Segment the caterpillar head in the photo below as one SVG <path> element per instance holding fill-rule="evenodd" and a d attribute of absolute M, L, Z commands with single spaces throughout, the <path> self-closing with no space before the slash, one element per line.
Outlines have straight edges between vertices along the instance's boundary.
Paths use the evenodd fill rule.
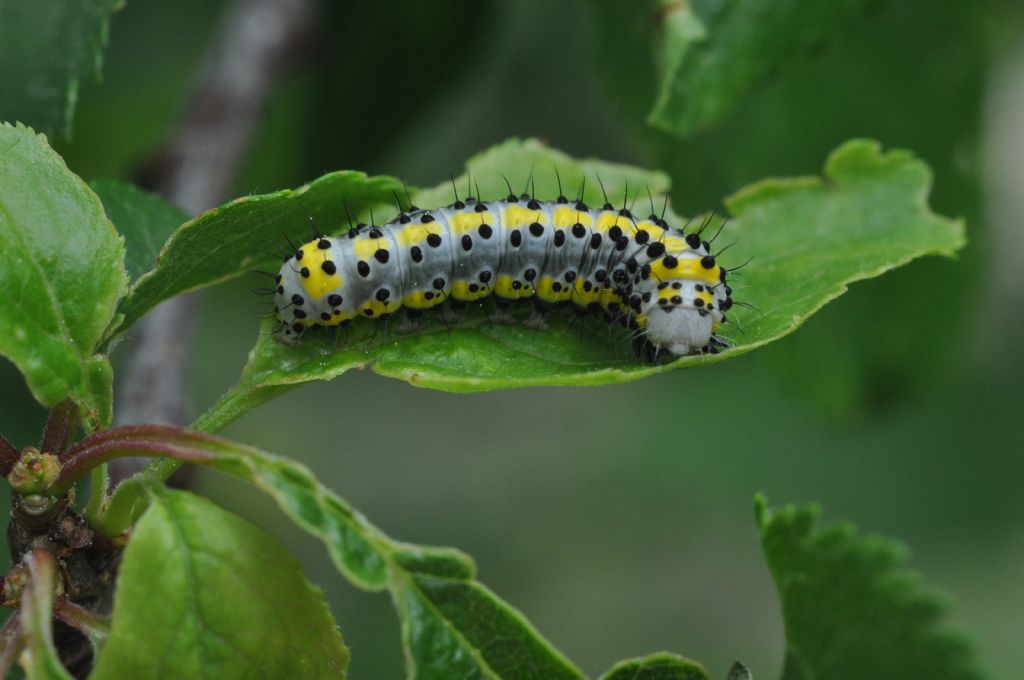
<path fill-rule="evenodd" d="M 642 311 L 646 320 L 645 329 L 646 340 L 659 352 L 678 357 L 701 352 L 712 342 L 713 334 L 724 319 L 722 308 L 728 306 L 724 292 L 719 292 L 712 287 L 691 281 L 661 282 L 642 306 Z"/>
<path fill-rule="evenodd" d="M 655 309 L 647 316 L 646 331 L 647 340 L 659 350 L 675 357 L 684 356 L 701 351 L 711 340 L 713 320 L 709 313 L 702 314 L 698 309 L 680 306 L 666 306 Z"/>

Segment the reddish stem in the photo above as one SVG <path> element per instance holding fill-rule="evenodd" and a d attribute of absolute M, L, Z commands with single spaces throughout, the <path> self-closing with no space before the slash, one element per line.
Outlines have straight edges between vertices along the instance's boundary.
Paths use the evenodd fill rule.
<path fill-rule="evenodd" d="M 7 439 L 2 435 L 0 435 L 0 475 L 7 476 L 20 458 L 20 453 L 16 447 Z"/>
<path fill-rule="evenodd" d="M 103 442 L 134 439 L 175 440 L 213 442 L 220 441 L 216 437 L 176 426 L 153 424 L 123 426 L 102 431 L 83 439 L 68 450 L 66 458 L 71 458 L 79 451 Z"/>
<path fill-rule="evenodd" d="M 87 473 L 92 468 L 116 458 L 135 456 L 166 457 L 186 462 L 199 463 L 210 461 L 215 458 L 214 454 L 197 448 L 168 441 L 144 439 L 131 439 L 116 437 L 111 439 L 96 441 L 85 447 L 79 445 L 69 452 L 56 483 L 49 491 L 54 495 L 59 495 L 65 492 Z M 188 437 L 182 437 L 183 431 L 178 428 L 170 428 L 175 431 L 177 438 L 187 441 Z M 137 426 L 143 428 L 149 426 Z"/>

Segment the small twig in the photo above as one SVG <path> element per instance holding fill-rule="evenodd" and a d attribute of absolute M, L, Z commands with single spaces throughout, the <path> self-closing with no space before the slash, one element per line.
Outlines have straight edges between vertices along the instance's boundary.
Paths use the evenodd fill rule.
<path fill-rule="evenodd" d="M 0 678 L 6 678 L 10 669 L 22 647 L 21 625 L 19 612 L 14 611 L 0 630 Z"/>
<path fill-rule="evenodd" d="M 70 443 L 75 434 L 79 421 L 79 409 L 71 399 L 67 399 L 50 410 L 40 446 L 40 451 L 55 455 L 59 458 Z"/>
<path fill-rule="evenodd" d="M 90 611 L 68 600 L 65 596 L 57 597 L 54 607 L 54 613 L 56 618 L 77 629 L 87 636 L 97 650 L 110 634 L 110 618 Z"/>
<path fill-rule="evenodd" d="M 312 11 L 311 0 L 236 0 L 225 14 L 220 30 L 213 35 L 206 61 L 183 119 L 159 163 L 151 184 L 159 192 L 190 214 L 197 214 L 226 200 L 240 163 L 260 119 L 264 105 L 285 60 L 309 24 Z M 121 386 L 117 423 L 139 422 L 185 424 L 191 415 L 186 374 L 193 320 L 199 302 L 196 293 L 165 301 L 141 321 L 135 333 L 137 348 Z M 114 479 L 124 479 L 142 466 L 119 464 Z"/>
<path fill-rule="evenodd" d="M 58 478 L 47 493 L 54 495 L 62 493 L 81 478 L 90 469 L 114 459 L 137 456 L 169 458 L 183 462 L 203 463 L 215 458 L 214 451 L 239 447 L 237 445 L 210 434 L 167 425 L 130 425 L 103 431 L 90 436 L 77 443 L 66 452 Z"/>

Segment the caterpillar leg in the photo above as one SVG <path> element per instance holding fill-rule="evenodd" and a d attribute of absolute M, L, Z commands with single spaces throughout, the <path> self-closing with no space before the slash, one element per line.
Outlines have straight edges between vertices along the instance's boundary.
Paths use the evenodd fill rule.
<path fill-rule="evenodd" d="M 397 323 L 393 326 L 393 330 L 399 334 L 407 334 L 416 332 L 422 329 L 423 322 L 422 320 L 423 314 L 422 310 L 405 308 L 399 316 Z"/>
<path fill-rule="evenodd" d="M 645 336 L 633 337 L 632 343 L 633 348 L 637 356 L 647 362 L 655 364 L 669 363 L 678 359 L 681 355 L 677 354 L 665 347 L 654 344 Z M 706 346 L 698 348 L 688 354 L 715 354 L 721 351 L 719 347 L 710 343 Z"/>
<path fill-rule="evenodd" d="M 525 327 L 536 330 L 547 330 L 549 327 L 545 320 L 546 316 L 545 313 L 539 310 L 534 310 L 530 317 L 523 323 Z"/>
<path fill-rule="evenodd" d="M 533 311 L 528 320 L 524 323 L 525 327 L 536 330 L 547 330 L 549 327 L 546 321 L 548 313 L 555 306 L 537 297 L 533 299 Z"/>
<path fill-rule="evenodd" d="M 349 336 L 348 325 L 349 327 L 349 321 L 347 320 L 335 327 L 333 342 L 333 347 L 335 350 L 344 348 L 348 346 Z"/>
<path fill-rule="evenodd" d="M 496 309 L 489 317 L 490 322 L 494 324 L 499 324 L 508 325 L 516 323 L 516 319 L 510 310 L 510 305 L 506 304 L 501 304 L 496 301 Z"/>
<path fill-rule="evenodd" d="M 442 321 L 449 326 L 457 325 L 461 321 L 463 312 L 467 304 L 459 300 L 449 299 L 446 304 L 437 308 L 437 313 Z"/>
<path fill-rule="evenodd" d="M 290 324 L 282 322 L 274 333 L 274 339 L 287 346 L 293 347 L 297 347 L 301 345 L 301 337 L 305 329 L 303 325 L 298 323 Z"/>
<path fill-rule="evenodd" d="M 732 347 L 732 343 L 726 338 L 722 336 L 716 335 L 712 335 L 712 336 L 709 342 L 710 345 L 725 349 Z"/>

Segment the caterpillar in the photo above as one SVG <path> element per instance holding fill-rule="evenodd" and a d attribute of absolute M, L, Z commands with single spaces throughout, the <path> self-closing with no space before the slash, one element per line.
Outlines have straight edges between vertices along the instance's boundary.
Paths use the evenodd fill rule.
<path fill-rule="evenodd" d="M 382 320 L 402 310 L 413 323 L 424 311 L 446 303 L 457 310 L 490 297 L 496 305 L 495 320 L 512 320 L 509 309 L 514 302 L 531 301 L 536 311 L 527 324 L 543 328 L 543 315 L 556 306 L 572 306 L 579 314 L 598 313 L 631 329 L 637 354 L 650 362 L 697 353 L 716 353 L 728 343 L 717 334 L 733 302 L 725 268 L 721 267 L 698 231 L 672 230 L 661 215 L 638 219 L 624 206 L 619 210 L 606 201 L 599 210 L 560 194 L 554 201 L 541 201 L 527 193 L 517 195 L 510 190 L 507 198 L 488 202 L 471 196 L 435 210 L 410 207 L 382 226 L 358 224 L 336 238 L 319 235 L 287 255 L 275 280 L 275 314 L 280 323 L 275 337 L 293 346 L 310 327 L 344 327 L 357 318 Z"/>

